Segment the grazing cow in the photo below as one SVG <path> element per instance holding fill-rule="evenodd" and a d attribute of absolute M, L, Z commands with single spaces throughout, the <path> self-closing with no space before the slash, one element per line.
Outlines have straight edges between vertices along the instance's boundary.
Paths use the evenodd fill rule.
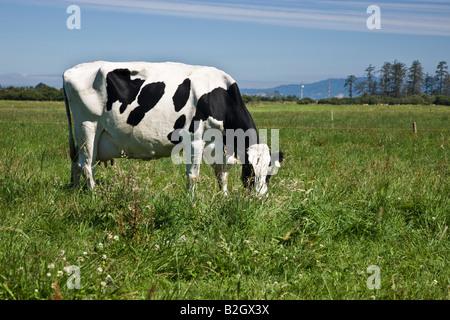
<path fill-rule="evenodd" d="M 241 178 L 245 187 L 253 187 L 257 194 L 265 194 L 270 175 L 276 172 L 282 160 L 282 152 L 270 156 L 268 145 L 260 143 L 254 122 L 243 102 L 236 82 L 224 72 L 211 67 L 185 65 L 180 63 L 110 62 L 97 61 L 78 65 L 64 72 L 63 77 L 63 86 L 69 126 L 70 155 L 72 160 L 72 183 L 77 186 L 81 174 L 85 179 L 89 188 L 94 189 L 93 167 L 98 161 L 103 162 L 122 157 L 150 160 L 170 156 L 175 146 L 185 146 L 188 190 L 192 190 L 199 173 L 203 153 L 208 150 L 210 155 L 212 149 L 220 151 L 209 164 L 213 167 L 220 187 L 227 194 L 227 175 L 233 163 L 242 162 L 242 173 Z M 210 128 L 221 133 L 223 140 L 208 141 L 203 137 Z M 233 139 L 225 139 L 230 133 L 234 133 Z M 74 120 L 73 130 L 71 114 Z M 245 135 L 235 134 L 239 131 Z"/>

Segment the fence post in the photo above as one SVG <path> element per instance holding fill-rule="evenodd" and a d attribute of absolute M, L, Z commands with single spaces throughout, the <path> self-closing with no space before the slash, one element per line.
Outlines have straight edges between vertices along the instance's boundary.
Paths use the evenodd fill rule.
<path fill-rule="evenodd" d="M 416 122 L 413 122 L 413 131 L 416 135 L 417 133 L 417 129 Z"/>

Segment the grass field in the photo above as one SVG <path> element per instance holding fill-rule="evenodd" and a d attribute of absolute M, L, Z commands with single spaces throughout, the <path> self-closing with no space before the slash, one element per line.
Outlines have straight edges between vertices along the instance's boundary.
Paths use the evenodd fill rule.
<path fill-rule="evenodd" d="M 172 164 L 170 158 L 153 161 L 117 160 L 114 168 L 99 166 L 96 172 L 97 189 L 95 194 L 69 188 L 70 172 L 68 136 L 64 105 L 59 102 L 34 102 L 0 101 L 0 299 L 307 299 L 450 299 L 449 236 L 450 211 L 449 190 L 450 107 L 436 106 L 345 106 L 278 104 L 270 103 L 248 106 L 258 128 L 279 129 L 281 150 L 285 153 L 285 160 L 278 174 L 272 178 L 267 197 L 255 198 L 245 192 L 240 182 L 240 168 L 234 167 L 230 174 L 229 195 L 226 199 L 220 193 L 211 168 L 204 164 L 195 198 L 185 196 L 185 166 Z M 375 275 L 371 266 L 379 269 L 380 289 L 368 289 Z M 70 275 L 68 266 L 77 266 L 80 274 Z M 412 122 L 417 122 L 418 134 L 412 133 Z M 75 279 L 79 279 L 79 289 L 70 286 L 76 284 Z"/>

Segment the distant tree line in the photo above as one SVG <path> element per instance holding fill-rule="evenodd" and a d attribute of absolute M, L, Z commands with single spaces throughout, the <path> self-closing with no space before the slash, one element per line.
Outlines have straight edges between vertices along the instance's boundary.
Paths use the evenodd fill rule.
<path fill-rule="evenodd" d="M 40 83 L 34 87 L 17 87 L 9 86 L 4 88 L 0 86 L 0 100 L 27 100 L 50 101 L 64 101 L 63 93 L 62 89 L 59 90 L 53 87 L 51 87 L 42 83 Z"/>
<path fill-rule="evenodd" d="M 391 105 L 398 104 L 450 105 L 450 77 L 446 61 L 440 61 L 437 66 L 434 74 L 424 73 L 421 63 L 416 59 L 409 68 L 403 63 L 396 60 L 392 62 L 385 62 L 382 67 L 378 70 L 371 64 L 365 69 L 364 80 L 360 80 L 354 75 L 350 75 L 346 78 L 345 85 L 349 94 L 350 98 L 328 98 L 320 99 L 316 101 L 310 98 L 299 99 L 295 96 L 279 97 L 270 97 L 250 96 L 244 95 L 244 102 L 275 101 L 295 101 L 299 104 L 308 104 L 312 103 L 325 104 L 387 104 Z"/>
<path fill-rule="evenodd" d="M 396 60 L 392 62 L 385 62 L 378 71 L 371 63 L 365 70 L 365 80 L 357 81 L 356 75 L 350 75 L 346 78 L 345 85 L 351 99 L 345 98 L 338 102 L 336 98 L 328 99 L 323 99 L 318 103 L 349 104 L 353 103 L 360 104 L 431 104 L 450 105 L 450 78 L 446 61 L 440 61 L 437 66 L 434 75 L 428 73 L 424 73 L 421 63 L 417 60 L 413 61 L 409 68 L 403 63 Z M 353 98 L 355 92 L 360 97 Z M 377 79 L 376 74 L 378 74 L 378 82 Z"/>
<path fill-rule="evenodd" d="M 273 102 L 295 102 L 298 104 L 322 104 L 345 105 L 355 104 L 356 105 L 376 105 L 380 104 L 393 105 L 450 105 L 450 95 L 445 95 L 415 94 L 398 98 L 388 96 L 366 95 L 351 98 L 347 97 L 341 98 L 336 97 L 330 98 L 325 98 L 317 100 L 308 97 L 306 98 L 300 99 L 296 96 L 278 97 L 270 97 L 252 96 L 244 94 L 242 97 L 245 104 L 257 103 L 262 101 Z"/>
<path fill-rule="evenodd" d="M 378 105 L 382 104 L 389 105 L 450 105 L 450 95 L 444 95 L 414 94 L 414 95 L 399 97 L 399 98 L 387 96 L 366 95 L 350 98 L 338 98 L 336 97 L 332 98 L 328 98 L 317 100 L 316 103 L 321 104 L 347 105 L 351 104 L 366 105 Z"/>
<path fill-rule="evenodd" d="M 280 94 L 278 94 L 274 96 L 267 96 L 253 95 L 243 94 L 242 97 L 245 104 L 250 103 L 255 103 L 263 101 L 270 102 L 285 102 L 285 101 L 289 102 L 298 101 L 299 99 L 297 96 L 293 95 L 284 96 Z M 313 100 L 311 99 L 311 101 L 315 101 Z M 274 92 L 277 93 L 277 91 Z"/>
<path fill-rule="evenodd" d="M 434 76 L 428 73 L 424 73 L 421 63 L 416 59 L 409 68 L 403 63 L 396 60 L 393 62 L 385 62 L 382 67 L 378 70 L 370 64 L 365 70 L 365 80 L 357 81 L 356 75 L 349 75 L 346 80 L 345 85 L 351 98 L 356 93 L 362 96 L 372 96 L 400 98 L 412 95 L 420 95 L 424 94 L 433 95 L 450 95 L 450 76 L 448 72 L 448 66 L 446 61 L 440 61 L 437 65 Z M 377 81 L 375 75 L 379 74 L 379 80 Z"/>

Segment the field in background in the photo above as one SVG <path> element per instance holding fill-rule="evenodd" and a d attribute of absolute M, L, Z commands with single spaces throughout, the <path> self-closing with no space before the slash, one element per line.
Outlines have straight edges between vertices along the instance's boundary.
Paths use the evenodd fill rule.
<path fill-rule="evenodd" d="M 245 192 L 240 182 L 240 166 L 234 167 L 230 174 L 229 197 L 224 198 L 220 193 L 211 168 L 203 164 L 195 198 L 185 197 L 185 169 L 183 165 L 173 165 L 169 159 L 148 162 L 131 160 L 117 160 L 114 168 L 99 166 L 96 171 L 97 189 L 95 194 L 69 188 L 70 168 L 65 110 L 62 102 L 0 101 L 0 299 L 350 299 L 450 299 L 449 236 L 450 210 L 448 161 L 450 144 L 449 107 L 437 106 L 343 106 L 264 103 L 249 106 L 257 127 L 280 130 L 280 148 L 285 154 L 285 160 L 278 174 L 272 178 L 267 197 L 255 198 Z M 79 266 L 80 289 L 67 287 L 69 266 Z M 379 267 L 381 289 L 368 289 L 374 274 L 366 270 L 371 266 Z M 412 132 L 412 122 L 417 122 L 418 134 Z"/>

